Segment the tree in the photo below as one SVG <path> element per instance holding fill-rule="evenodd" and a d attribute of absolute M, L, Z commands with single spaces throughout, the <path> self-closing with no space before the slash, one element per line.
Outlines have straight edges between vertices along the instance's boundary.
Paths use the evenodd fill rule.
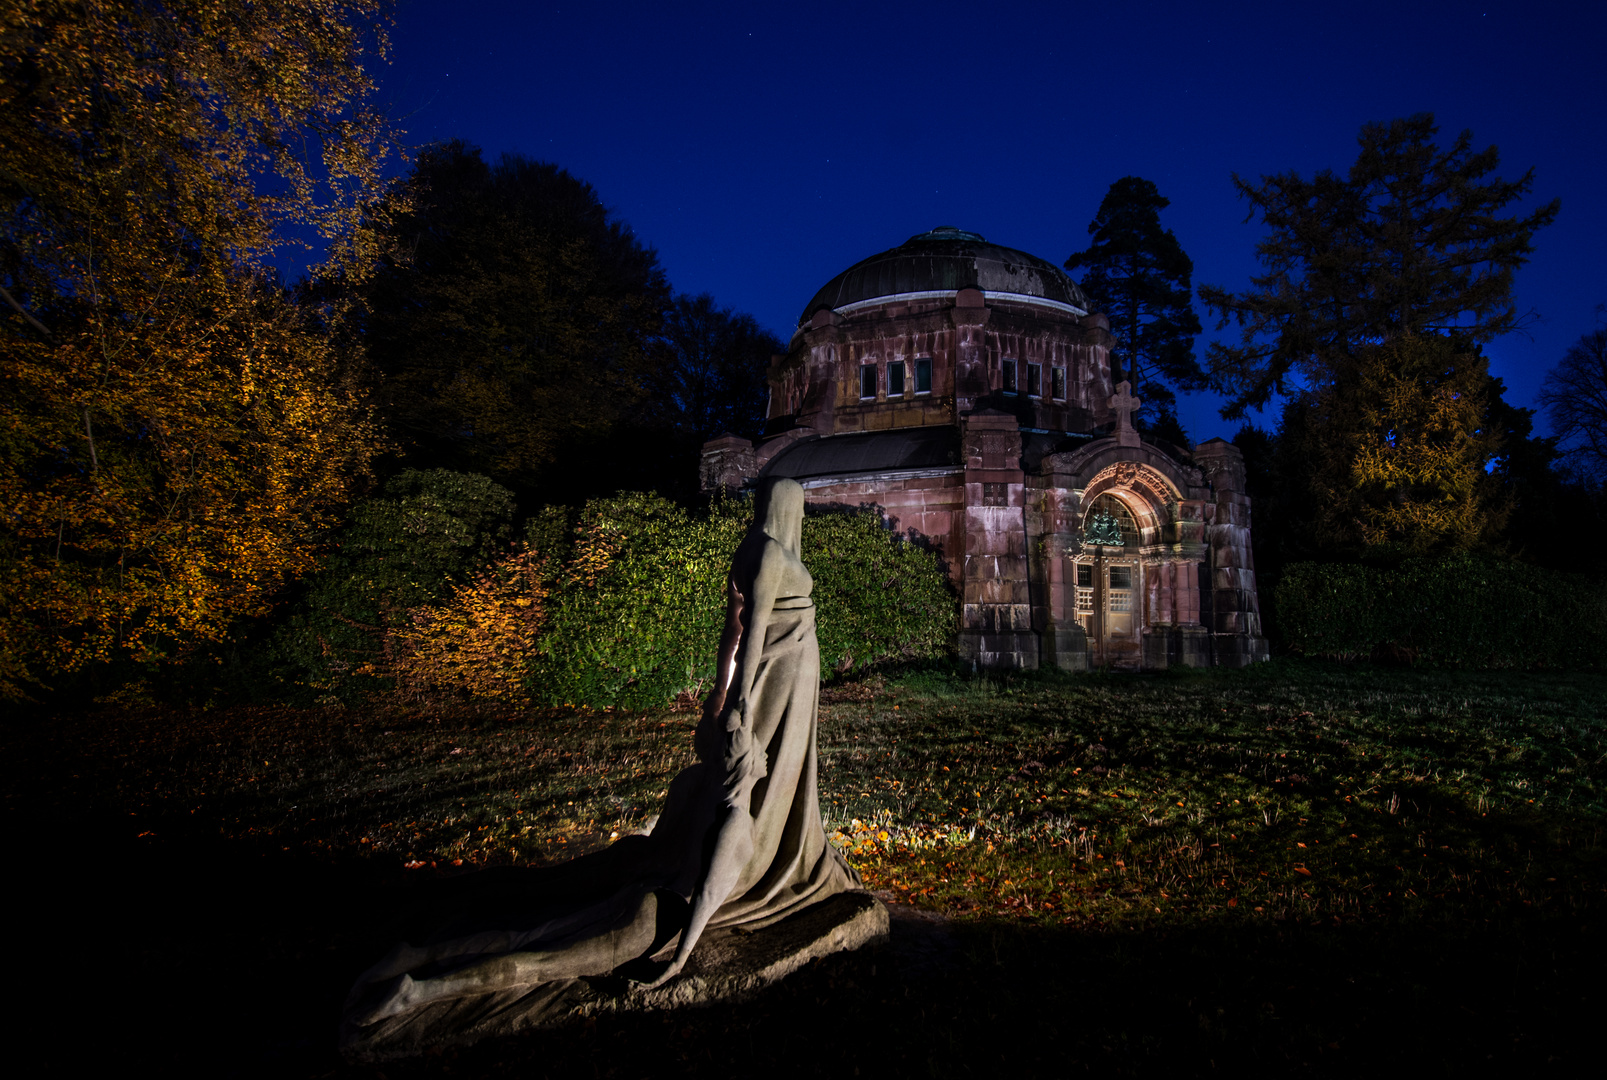
<path fill-rule="evenodd" d="M 1514 412 L 1502 401 L 1500 380 L 1491 377 L 1483 354 L 1446 336 L 1403 335 L 1387 343 L 1359 349 L 1322 388 L 1299 395 L 1285 410 L 1282 437 L 1284 459 L 1303 475 L 1305 547 L 1312 554 L 1351 556 L 1382 553 L 1409 555 L 1493 546 L 1499 539 L 1511 509 L 1511 494 L 1495 470 L 1507 449 Z"/>
<path fill-rule="evenodd" d="M 426 149 L 391 198 L 402 202 L 379 237 L 386 250 L 370 293 L 368 349 L 383 378 L 378 395 L 379 411 L 414 466 L 439 466 L 485 474 L 518 491 L 535 491 L 548 499 L 565 484 L 563 461 L 576 467 L 640 408 L 653 360 L 653 346 L 670 293 L 655 255 L 604 207 L 593 188 L 556 166 L 506 154 L 493 166 L 484 162 L 478 148 L 456 141 Z"/>
<path fill-rule="evenodd" d="M 660 358 L 652 382 L 653 415 L 666 426 L 699 444 L 728 431 L 755 438 L 764 426 L 768 404 L 768 367 L 771 356 L 784 352 L 785 346 L 776 335 L 760 327 L 753 316 L 717 306 L 712 296 L 706 293 L 696 296 L 678 295 L 666 313 L 660 346 Z"/>
<path fill-rule="evenodd" d="M 1539 399 L 1559 443 L 1580 473 L 1598 483 L 1607 480 L 1607 327 L 1600 327 L 1585 334 L 1566 351 L 1560 363 L 1546 374 Z"/>
<path fill-rule="evenodd" d="M 1474 152 L 1471 132 L 1465 131 L 1444 151 L 1433 142 L 1438 130 L 1430 114 L 1366 125 L 1359 135 L 1360 154 L 1345 178 L 1325 169 L 1308 180 L 1293 172 L 1263 178 L 1258 186 L 1234 176 L 1239 193 L 1271 231 L 1256 247 L 1266 273 L 1252 278 L 1252 289 L 1238 294 L 1213 285 L 1200 288 L 1201 300 L 1219 316 L 1219 330 L 1235 323 L 1242 331 L 1239 344 L 1212 343 L 1208 352 L 1212 386 L 1232 397 L 1222 414 L 1233 419 L 1289 390 L 1293 372 L 1314 388 L 1332 382 L 1337 371 L 1361 350 L 1406 334 L 1424 336 L 1454 334 L 1473 345 L 1487 342 L 1520 325 L 1511 297 L 1514 271 L 1529 259 L 1534 232 L 1555 220 L 1560 204 L 1555 200 L 1524 216 L 1501 217 L 1499 212 L 1531 191 L 1533 169 L 1511 183 L 1490 175 L 1500 162 L 1496 147 Z"/>
<path fill-rule="evenodd" d="M 1082 287 L 1104 307 L 1117 343 L 1112 355 L 1114 380 L 1127 379 L 1144 402 L 1145 420 L 1182 434 L 1176 422 L 1176 397 L 1173 387 L 1187 391 L 1202 389 L 1208 384 L 1192 346 L 1202 327 L 1192 306 L 1190 283 L 1193 265 L 1170 230 L 1160 227 L 1159 212 L 1170 204 L 1150 180 L 1129 176 L 1112 183 L 1088 229 L 1092 242 L 1086 250 L 1071 255 L 1064 264 L 1067 270 L 1087 269 L 1081 280 Z"/>
<path fill-rule="evenodd" d="M 363 57 L 385 47 L 379 0 L 86 0 L 21 0 L 0 18 L 0 369 L 5 375 L 0 413 L 0 697 L 98 660 L 164 660 L 223 637 L 234 618 L 264 611 L 279 584 L 313 565 L 313 540 L 335 519 L 377 442 L 358 393 L 326 332 L 345 312 L 326 305 L 312 322 L 271 282 L 273 258 L 309 230 L 328 241 L 331 264 L 359 277 L 371 254 L 357 223 L 373 199 L 388 152 L 384 122 L 366 103 L 373 87 Z"/>

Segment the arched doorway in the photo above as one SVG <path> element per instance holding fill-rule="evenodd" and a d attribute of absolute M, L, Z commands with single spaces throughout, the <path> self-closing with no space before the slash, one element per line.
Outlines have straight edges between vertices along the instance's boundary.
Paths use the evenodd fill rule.
<path fill-rule="evenodd" d="M 1144 595 L 1143 567 L 1140 555 L 1140 532 L 1128 506 L 1109 492 L 1094 499 L 1083 516 L 1081 552 L 1075 557 L 1076 619 L 1087 635 L 1090 661 L 1096 665 L 1136 666 L 1142 661 L 1142 599 Z"/>

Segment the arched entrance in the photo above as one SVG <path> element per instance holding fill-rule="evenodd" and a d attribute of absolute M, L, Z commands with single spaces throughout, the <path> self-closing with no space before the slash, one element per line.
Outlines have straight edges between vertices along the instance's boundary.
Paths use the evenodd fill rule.
<path fill-rule="evenodd" d="M 1082 529 L 1082 550 L 1074 559 L 1077 620 L 1087 635 L 1091 663 L 1098 665 L 1137 666 L 1142 658 L 1144 567 L 1140 554 L 1141 532 L 1129 507 L 1112 493 L 1097 496 L 1084 513 Z"/>

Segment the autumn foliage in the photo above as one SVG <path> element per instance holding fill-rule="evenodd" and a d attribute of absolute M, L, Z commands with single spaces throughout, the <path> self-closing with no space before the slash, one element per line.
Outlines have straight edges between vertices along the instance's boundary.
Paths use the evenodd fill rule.
<path fill-rule="evenodd" d="M 234 618 L 263 612 L 278 587 L 313 567 L 317 536 L 335 522 L 379 441 L 332 331 L 345 315 L 336 305 L 312 311 L 291 303 L 269 269 L 299 231 L 325 239 L 333 268 L 357 276 L 371 260 L 359 222 L 374 196 L 387 151 L 384 126 L 365 103 L 372 86 L 359 61 L 383 42 L 374 0 L 313 0 L 69 3 L 23 0 L 0 15 L 0 315 L 0 504 L 6 517 L 0 540 L 0 696 L 15 697 L 94 661 L 174 659 L 225 636 Z"/>
<path fill-rule="evenodd" d="M 1500 404 L 1500 387 L 1476 347 L 1460 346 L 1446 337 L 1406 335 L 1392 342 L 1364 349 L 1340 368 L 1333 384 L 1305 397 L 1286 413 L 1285 439 L 1293 439 L 1312 469 L 1313 527 L 1327 535 L 1330 545 L 1347 545 L 1354 553 L 1394 550 L 1414 554 L 1451 549 L 1466 550 L 1494 544 L 1506 523 L 1511 497 L 1488 467 L 1505 449 L 1503 428 L 1492 413 Z"/>
<path fill-rule="evenodd" d="M 392 632 L 398 687 L 405 691 L 457 691 L 479 698 L 508 701 L 527 701 L 527 670 L 546 621 L 549 580 L 545 558 L 526 547 L 478 573 L 470 583 L 456 586 L 449 600 L 441 606 L 413 609 L 408 626 Z"/>

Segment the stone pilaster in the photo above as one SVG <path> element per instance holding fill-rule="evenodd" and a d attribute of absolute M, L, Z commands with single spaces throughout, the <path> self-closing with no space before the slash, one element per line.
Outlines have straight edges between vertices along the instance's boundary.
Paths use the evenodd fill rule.
<path fill-rule="evenodd" d="M 1073 492 L 1046 486 L 1040 478 L 1027 477 L 1025 516 L 1031 589 L 1032 625 L 1039 636 L 1041 665 L 1076 671 L 1089 669 L 1087 633 L 1075 618 L 1075 581 L 1071 574 L 1072 560 L 1080 546 L 1080 498 Z"/>
<path fill-rule="evenodd" d="M 1039 658 L 1038 636 L 1033 629 L 1029 554 L 1024 515 L 1024 475 L 1021 463 L 1021 436 L 1016 418 L 1008 414 L 985 411 L 965 419 L 962 436 L 965 471 L 965 547 L 962 580 L 962 617 L 959 647 L 961 656 L 985 667 L 1037 668 Z"/>
<path fill-rule="evenodd" d="M 1251 506 L 1246 490 L 1242 453 L 1233 445 L 1218 437 L 1194 448 L 1194 460 L 1214 490 L 1214 503 L 1208 507 L 1207 536 L 1211 623 L 1215 663 L 1224 666 L 1243 666 L 1269 657 L 1268 645 L 1262 631 L 1251 541 Z"/>
<path fill-rule="evenodd" d="M 985 396 L 992 389 L 984 344 L 984 331 L 991 313 L 985 305 L 983 293 L 979 289 L 969 288 L 958 290 L 955 306 L 948 312 L 954 329 L 954 391 L 957 414 L 963 416 L 970 412 L 978 398 Z"/>

